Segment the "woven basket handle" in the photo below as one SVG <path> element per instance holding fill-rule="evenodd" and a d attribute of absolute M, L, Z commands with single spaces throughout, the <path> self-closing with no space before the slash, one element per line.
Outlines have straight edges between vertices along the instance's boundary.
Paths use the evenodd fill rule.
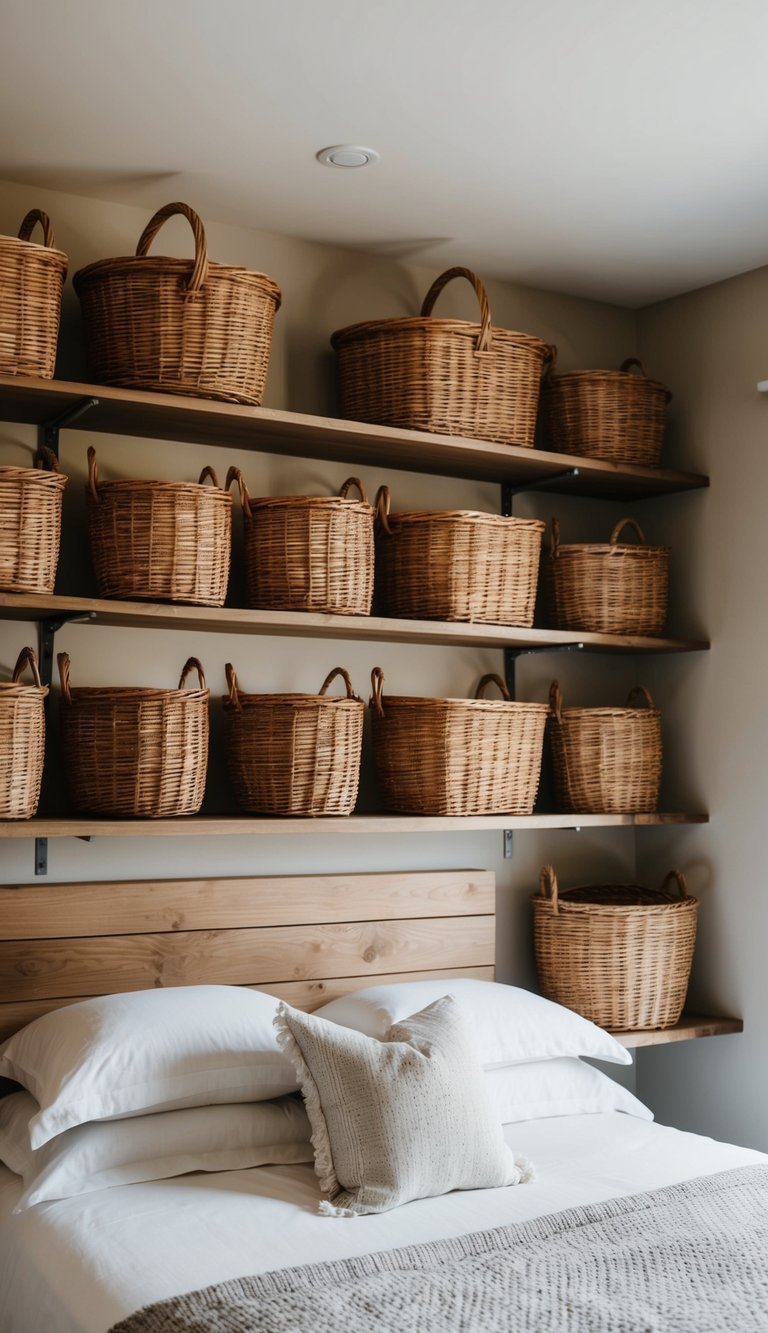
<path fill-rule="evenodd" d="M 383 671 L 380 667 L 375 667 L 371 673 L 372 697 L 371 703 L 379 717 L 384 717 L 384 711 L 382 699 L 384 678 L 385 679 Z"/>
<path fill-rule="evenodd" d="M 31 647 L 24 647 L 20 652 L 13 670 L 12 679 L 13 684 L 17 684 L 25 667 L 28 666 L 31 670 L 35 686 L 42 689 L 42 684 L 35 652 Z"/>
<path fill-rule="evenodd" d="M 420 313 L 422 317 L 430 316 L 437 298 L 448 283 L 457 277 L 465 278 L 473 287 L 477 296 L 480 308 L 480 332 L 475 349 L 476 353 L 486 353 L 491 351 L 492 337 L 491 314 L 486 289 L 480 278 L 470 269 L 458 266 L 447 270 L 433 282 L 424 299 Z"/>
<path fill-rule="evenodd" d="M 648 373 L 644 363 L 638 357 L 630 357 L 621 362 L 620 371 L 624 372 L 628 372 L 634 368 L 638 369 L 643 377 L 648 379 Z"/>
<path fill-rule="evenodd" d="M 550 553 L 552 557 L 556 557 L 558 553 L 560 541 L 560 529 L 559 520 L 554 516 L 551 521 Z"/>
<path fill-rule="evenodd" d="M 202 484 L 209 478 L 216 489 L 220 489 L 217 475 L 213 467 L 207 465 L 202 470 L 198 480 L 198 484 Z"/>
<path fill-rule="evenodd" d="M 225 672 L 228 689 L 228 702 L 240 711 L 241 707 L 239 687 L 235 669 L 232 663 L 226 663 L 225 668 Z"/>
<path fill-rule="evenodd" d="M 198 294 L 206 281 L 208 269 L 207 245 L 203 224 L 197 213 L 189 206 L 182 202 L 173 202 L 159 209 L 148 222 L 137 243 L 136 257 L 145 257 L 153 240 L 165 222 L 174 215 L 183 215 L 191 225 L 195 243 L 195 257 L 192 271 L 185 284 L 186 295 L 192 297 Z"/>
<path fill-rule="evenodd" d="M 642 702 L 646 704 L 648 708 L 655 709 L 655 705 L 651 695 L 647 688 L 641 685 L 633 687 L 628 696 L 626 702 L 626 707 L 633 707 L 638 706 Z"/>
<path fill-rule="evenodd" d="M 543 898 L 551 900 L 553 911 L 559 913 L 558 888 L 558 882 L 556 873 L 553 866 L 548 863 L 541 868 L 539 880 L 539 895 Z"/>
<path fill-rule="evenodd" d="M 36 468 L 50 471 L 54 473 L 60 473 L 59 463 L 57 456 L 51 449 L 44 445 L 39 445 L 37 451 L 35 466 Z"/>
<path fill-rule="evenodd" d="M 36 224 L 40 223 L 43 230 L 43 243 L 46 248 L 54 248 L 55 240 L 51 222 L 47 214 L 39 209 L 32 209 L 26 214 L 21 223 L 17 235 L 19 240 L 29 241 Z"/>
<path fill-rule="evenodd" d="M 349 675 L 345 669 L 341 667 L 336 667 L 327 675 L 319 691 L 319 696 L 324 696 L 330 686 L 336 678 L 341 678 L 345 685 L 347 699 L 359 700 L 359 697 L 354 692 Z"/>
<path fill-rule="evenodd" d="M 611 533 L 610 540 L 610 545 L 617 545 L 620 534 L 627 527 L 632 528 L 641 545 L 646 545 L 646 540 L 643 531 L 635 519 L 629 517 L 625 517 L 616 523 Z"/>
<path fill-rule="evenodd" d="M 550 707 L 558 723 L 562 722 L 562 695 L 558 680 L 553 680 L 550 687 L 549 698 Z"/>
<path fill-rule="evenodd" d="M 364 504 L 368 504 L 368 498 L 362 483 L 360 479 L 354 476 L 348 478 L 343 484 L 339 491 L 339 497 L 343 499 L 347 498 L 349 490 L 353 487 L 357 488 L 361 499 Z"/>
<path fill-rule="evenodd" d="M 203 668 L 199 660 L 195 657 L 190 657 L 186 662 L 182 670 L 179 682 L 178 689 L 181 690 L 185 685 L 190 672 L 194 670 L 197 672 L 199 683 L 199 688 L 203 690 L 206 689 L 206 682 Z"/>
<path fill-rule="evenodd" d="M 679 890 L 681 900 L 685 900 L 689 898 L 685 876 L 682 871 L 676 869 L 668 872 L 662 883 L 662 891 L 665 891 L 670 881 L 675 881 Z"/>
<path fill-rule="evenodd" d="M 87 449 L 88 471 L 88 478 L 87 487 L 95 501 L 99 503 L 100 499 L 98 492 L 98 471 L 95 448 L 91 445 Z"/>
<path fill-rule="evenodd" d="M 494 683 L 499 689 L 505 702 L 511 702 L 511 696 L 505 683 L 501 677 L 495 673 L 487 673 L 482 677 L 477 686 L 474 697 L 477 700 L 485 697 L 485 693 L 487 686 Z"/>
<path fill-rule="evenodd" d="M 390 508 L 390 488 L 386 485 L 381 485 L 378 490 L 375 501 L 376 517 L 381 528 L 388 535 L 392 536 L 392 529 L 389 522 Z"/>
<path fill-rule="evenodd" d="M 244 513 L 249 522 L 252 518 L 252 512 L 248 490 L 244 477 L 240 469 L 234 465 L 229 468 L 226 478 L 224 489 L 228 491 L 233 481 L 237 482 L 240 501 Z"/>
<path fill-rule="evenodd" d="M 62 695 L 65 700 L 68 704 L 72 702 L 70 686 L 70 660 L 69 655 L 65 652 L 60 652 L 57 656 L 57 664 L 59 673 Z"/>

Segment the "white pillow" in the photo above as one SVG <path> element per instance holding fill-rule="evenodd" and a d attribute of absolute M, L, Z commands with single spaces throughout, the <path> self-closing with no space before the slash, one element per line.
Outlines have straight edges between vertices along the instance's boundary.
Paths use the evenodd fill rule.
<path fill-rule="evenodd" d="M 18 1213 L 38 1202 L 69 1197 L 115 1185 L 162 1179 L 194 1171 L 224 1171 L 265 1165 L 313 1161 L 309 1125 L 301 1100 L 291 1097 L 255 1103 L 198 1107 L 124 1119 L 89 1123 L 66 1131 L 35 1151 L 30 1146 L 29 1123 L 38 1108 L 30 1093 L 19 1092 L 0 1101 L 0 1160 L 23 1178 L 25 1190 L 13 1211 Z"/>
<path fill-rule="evenodd" d="M 316 1011 L 316 1015 L 381 1040 L 390 1026 L 448 993 L 454 995 L 475 1036 L 477 1054 L 481 1065 L 486 1069 L 517 1063 L 571 1056 L 584 1056 L 621 1064 L 632 1064 L 631 1054 L 609 1034 L 576 1013 L 526 990 L 504 984 L 464 978 L 454 979 L 439 978 L 365 988 L 330 1002 Z"/>
<path fill-rule="evenodd" d="M 0 1049 L 0 1075 L 15 1080 L 36 1097 L 41 1109 L 31 1122 L 31 1146 L 36 1149 L 57 1134 L 85 1122 L 193 1106 L 270 1099 L 296 1090 L 298 1086 L 291 1064 L 279 1050 L 272 1025 L 279 1001 L 273 996 L 236 986 L 197 986 L 146 990 L 94 998 L 47 1013 L 10 1038 Z"/>
<path fill-rule="evenodd" d="M 493 1109 L 503 1124 L 520 1121 L 559 1116 L 599 1113 L 622 1112 L 642 1119 L 653 1120 L 653 1113 L 630 1092 L 611 1078 L 577 1058 L 565 1057 L 556 1059 L 511 1065 L 485 1072 L 485 1084 Z"/>

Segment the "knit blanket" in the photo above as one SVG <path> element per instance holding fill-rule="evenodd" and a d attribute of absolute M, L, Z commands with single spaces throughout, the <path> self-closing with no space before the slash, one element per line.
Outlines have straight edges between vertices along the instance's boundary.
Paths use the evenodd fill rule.
<path fill-rule="evenodd" d="M 149 1306 L 114 1326 L 110 1333 L 373 1333 L 638 1333 L 765 1333 L 768 1328 L 768 1165 L 743 1167 L 645 1193 L 575 1208 L 530 1221 L 441 1241 L 229 1281 Z"/>

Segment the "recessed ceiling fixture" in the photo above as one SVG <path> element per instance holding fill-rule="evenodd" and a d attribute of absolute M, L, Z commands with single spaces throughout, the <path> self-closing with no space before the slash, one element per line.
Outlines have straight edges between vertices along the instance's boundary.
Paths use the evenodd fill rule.
<path fill-rule="evenodd" d="M 316 157 L 321 164 L 341 168 L 359 168 L 377 162 L 379 158 L 379 153 L 370 148 L 360 146 L 343 144 L 327 147 L 317 152 Z"/>

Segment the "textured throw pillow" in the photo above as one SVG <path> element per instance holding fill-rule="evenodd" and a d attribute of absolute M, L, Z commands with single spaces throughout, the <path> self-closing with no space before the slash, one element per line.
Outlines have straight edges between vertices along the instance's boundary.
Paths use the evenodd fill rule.
<path fill-rule="evenodd" d="M 452 997 L 445 995 L 421 1011 L 392 1026 L 381 1041 L 281 1005 L 276 1022 L 279 1044 L 295 1063 L 311 1124 L 316 1170 L 322 1191 L 330 1197 L 321 1204 L 321 1212 L 342 1217 L 382 1212 L 413 1199 L 438 1195 L 452 1190 L 501 1187 L 531 1178 L 530 1163 L 514 1156 L 504 1142 L 499 1120 L 493 1113 L 474 1051 L 474 1039 Z"/>
<path fill-rule="evenodd" d="M 576 1058 L 565 1057 L 556 1059 L 514 1064 L 484 1072 L 484 1082 L 494 1111 L 502 1124 L 550 1117 L 602 1113 L 622 1112 L 641 1119 L 653 1120 L 653 1113 L 629 1091 L 599 1070 Z"/>

